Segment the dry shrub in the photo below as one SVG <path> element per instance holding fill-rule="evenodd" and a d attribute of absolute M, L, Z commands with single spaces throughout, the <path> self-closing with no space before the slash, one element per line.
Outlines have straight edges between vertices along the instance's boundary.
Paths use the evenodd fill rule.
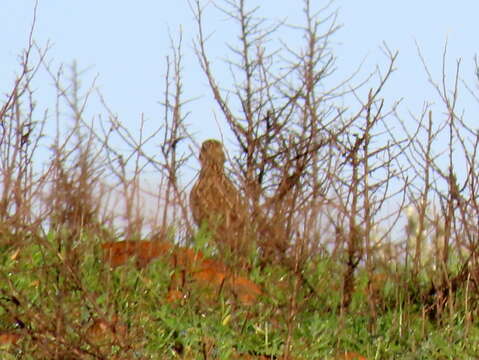
<path fill-rule="evenodd" d="M 79 84 L 84 73 L 74 66 L 66 73 L 63 66 L 54 68 L 48 57 L 49 45 L 41 47 L 34 43 L 34 25 L 20 61 L 19 74 L 0 106 L 0 245 L 17 255 L 5 256 L 5 263 L 17 261 L 16 256 L 31 245 L 37 246 L 44 262 L 29 270 L 41 278 L 28 289 L 39 287 L 38 297 L 47 301 L 56 311 L 44 312 L 2 272 L 2 307 L 5 319 L 36 341 L 38 351 L 56 351 L 56 359 L 68 353 L 88 357 L 83 344 L 68 337 L 69 331 L 81 333 L 83 324 L 74 321 L 71 307 L 62 301 L 80 291 L 99 319 L 105 318 L 95 304 L 96 295 L 87 291 L 79 271 L 97 242 L 102 242 L 107 262 L 115 268 L 133 257 L 140 269 L 162 255 L 178 271 L 168 297 L 182 299 L 186 280 L 213 285 L 215 296 L 227 289 L 242 303 L 250 304 L 263 294 L 261 289 L 228 263 L 218 262 L 187 246 L 195 239 L 192 219 L 198 225 L 206 219 L 217 243 L 238 241 L 257 246 L 262 268 L 278 263 L 295 277 L 287 310 L 288 328 L 284 358 L 289 356 L 301 289 L 307 288 L 307 299 L 319 298 L 323 288 L 309 280 L 322 258 L 332 262 L 331 269 L 341 269 L 340 303 L 336 310 L 344 316 L 351 308 L 357 288 L 358 269 L 367 275 L 364 304 L 373 323 L 387 305 L 403 309 L 405 305 L 419 304 L 431 319 L 453 318 L 463 308 L 469 326 L 477 309 L 479 283 L 478 246 L 478 135 L 457 106 L 461 94 L 460 61 L 456 65 L 452 84 L 448 84 L 446 50 L 439 82 L 424 63 L 426 73 L 443 107 L 441 112 L 426 104 L 421 114 L 410 119 L 402 117 L 396 102 L 385 99 L 384 90 L 395 69 L 397 53 L 383 47 L 387 63 L 362 81 L 351 75 L 334 84 L 335 59 L 330 40 L 338 28 L 334 11 L 327 7 L 316 13 L 310 0 L 303 0 L 304 26 L 291 28 L 282 23 L 271 25 L 244 1 L 229 0 L 216 2 L 217 8 L 238 26 L 239 42 L 228 44 L 233 56 L 226 65 L 232 69 L 231 84 L 215 75 L 215 65 L 208 53 L 207 8 L 199 0 L 191 2 L 197 24 L 195 51 L 215 101 L 225 120 L 225 145 L 228 154 L 220 154 L 222 176 L 241 205 L 233 206 L 240 228 L 248 228 L 247 235 L 216 228 L 209 205 L 198 205 L 205 214 L 191 216 L 188 201 L 189 186 L 182 183 L 198 147 L 187 126 L 182 73 L 182 40 L 172 44 L 172 56 L 167 58 L 161 122 L 153 124 L 141 116 L 135 129 L 125 125 L 96 90 L 94 79 L 86 89 Z M 53 82 L 56 99 L 54 112 L 40 110 L 35 100 L 35 76 L 44 70 Z M 303 41 L 293 45 L 275 41 L 279 29 L 298 31 Z M 391 301 L 380 290 L 392 284 L 400 294 Z M 90 116 L 90 102 L 99 103 L 106 114 Z M 158 186 L 144 188 L 150 174 L 154 174 Z M 217 211 L 232 222 L 231 209 Z M 465 90 L 478 99 L 476 90 L 466 86 Z M 156 236 L 159 242 L 135 241 Z M 329 277 L 319 284 L 334 287 Z M 194 203 L 205 200 L 193 194 Z M 463 301 L 456 301 L 461 292 L 465 293 Z M 406 208 L 414 210 L 405 216 Z M 15 268 L 15 274 L 26 270 Z"/>

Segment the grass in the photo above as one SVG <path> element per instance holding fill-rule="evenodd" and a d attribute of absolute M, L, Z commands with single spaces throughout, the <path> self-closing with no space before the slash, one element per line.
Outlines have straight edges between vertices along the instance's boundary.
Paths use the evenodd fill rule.
<path fill-rule="evenodd" d="M 251 278 L 263 287 L 264 294 L 251 306 L 242 305 L 230 297 L 219 295 L 194 283 L 185 285 L 187 296 L 174 303 L 166 301 L 170 277 L 174 269 L 160 258 L 141 270 L 136 267 L 133 259 L 126 264 L 112 269 L 103 261 L 99 247 L 101 239 L 84 237 L 78 245 L 77 269 L 72 273 L 70 267 L 65 267 L 64 255 L 58 248 L 62 234 L 49 233 L 37 243 L 33 242 L 20 246 L 3 247 L 0 271 L 2 275 L 0 321 L 3 331 L 21 334 L 21 338 L 14 346 L 3 345 L 2 353 L 19 358 L 30 359 L 50 358 L 52 352 L 76 354 L 74 358 L 161 359 L 191 359 L 280 358 L 288 335 L 289 311 L 292 284 L 296 278 L 280 266 L 253 269 Z M 479 350 L 479 327 L 475 324 L 467 326 L 463 309 L 455 311 L 454 316 L 439 322 L 425 316 L 421 304 L 401 301 L 406 295 L 406 291 L 386 281 L 379 290 L 382 308 L 376 320 L 372 322 L 365 302 L 366 272 L 360 271 L 358 275 L 358 285 L 348 314 L 339 314 L 341 298 L 339 276 L 334 276 L 336 270 L 328 259 L 316 259 L 305 274 L 317 294 L 313 295 L 303 288 L 296 294 L 298 307 L 294 317 L 291 350 L 291 359 L 336 359 L 344 351 L 356 352 L 370 359 L 473 359 Z M 107 325 L 92 335 L 94 323 L 99 319 L 105 319 Z M 457 294 L 456 302 L 463 300 L 463 295 Z M 16 295 L 15 300 L 5 294 Z"/>
<path fill-rule="evenodd" d="M 34 42 L 34 22 L 26 49 L 21 53 L 17 78 L 0 105 L 0 359 L 114 359 L 332 359 L 479 359 L 477 217 L 479 136 L 456 105 L 464 89 L 478 99 L 476 84 L 465 84 L 458 64 L 450 78 L 444 50 L 442 77 L 437 82 L 424 64 L 428 80 L 441 102 L 407 118 L 402 117 L 398 103 L 382 95 L 396 66 L 397 53 L 384 48 L 387 66 L 380 66 L 364 81 L 351 78 L 327 88 L 336 62 L 329 41 L 337 29 L 335 12 L 325 8 L 315 13 L 310 0 L 303 0 L 305 18 L 295 47 L 273 48 L 279 27 L 272 27 L 242 0 L 218 1 L 221 13 L 238 26 L 238 43 L 226 46 L 232 56 L 226 66 L 234 70 L 229 90 L 215 74 L 208 53 L 207 8 L 196 0 L 191 5 L 196 25 L 194 45 L 198 61 L 224 122 L 225 138 L 231 146 L 225 174 L 243 198 L 248 227 L 240 240 L 253 244 L 249 258 L 217 248 L 218 234 L 192 223 L 187 180 L 199 148 L 186 120 L 190 101 L 183 99 L 182 46 L 172 41 L 172 54 L 166 61 L 164 113 L 158 125 L 142 115 L 135 130 L 108 107 L 101 93 L 96 99 L 104 111 L 91 121 L 89 101 L 97 95 L 94 82 L 84 91 L 77 67 L 54 69 L 47 50 Z M 165 250 L 146 266 L 151 254 L 135 258 L 133 249 L 124 265 L 111 267 L 103 251 L 106 243 L 137 240 L 170 241 Z M 39 71 L 51 77 L 57 101 L 48 109 L 39 109 L 36 95 L 45 88 L 35 83 Z M 198 267 L 184 262 L 202 252 Z M 155 187 L 145 185 L 153 176 Z"/>

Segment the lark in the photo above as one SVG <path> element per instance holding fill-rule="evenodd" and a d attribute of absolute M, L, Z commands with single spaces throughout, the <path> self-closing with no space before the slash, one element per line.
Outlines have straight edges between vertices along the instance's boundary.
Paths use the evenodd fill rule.
<path fill-rule="evenodd" d="M 213 139 L 203 141 L 199 157 L 201 168 L 198 178 L 190 193 L 190 205 L 195 223 L 200 227 L 206 225 L 213 234 L 214 239 L 221 251 L 225 244 L 234 252 L 245 249 L 245 230 L 248 224 L 248 213 L 246 204 L 238 190 L 225 173 L 224 166 L 226 159 L 222 143 Z"/>

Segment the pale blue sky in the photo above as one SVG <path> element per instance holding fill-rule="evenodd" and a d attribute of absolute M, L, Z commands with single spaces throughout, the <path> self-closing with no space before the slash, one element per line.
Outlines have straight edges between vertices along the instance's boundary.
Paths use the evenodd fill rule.
<path fill-rule="evenodd" d="M 174 36 L 181 24 L 184 34 L 184 77 L 186 97 L 201 97 L 188 107 L 192 112 L 189 120 L 200 139 L 217 135 L 217 129 L 211 130 L 213 112 L 220 114 L 210 101 L 205 79 L 199 70 L 192 48 L 192 39 L 195 29 L 192 14 L 186 0 L 163 1 L 85 0 L 78 2 L 58 0 L 39 0 L 35 38 L 41 46 L 49 39 L 53 45 L 49 55 L 57 64 L 77 61 L 79 68 L 90 68 L 88 76 L 100 75 L 97 83 L 113 111 L 117 113 L 123 122 L 134 125 L 142 112 L 149 119 L 161 118 L 162 110 L 158 103 L 162 96 L 165 55 L 169 54 L 168 28 Z M 383 41 L 393 50 L 399 50 L 398 69 L 385 91 L 391 100 L 404 97 L 403 110 L 419 113 L 424 100 L 438 100 L 428 83 L 416 51 L 415 40 L 418 42 L 431 69 L 439 80 L 444 42 L 448 38 L 449 72 L 453 73 L 456 58 L 463 58 L 463 77 L 473 85 L 473 58 L 478 50 L 477 42 L 479 5 L 478 1 L 416 0 L 391 1 L 377 0 L 336 0 L 330 9 L 339 8 L 338 23 L 344 25 L 332 40 L 338 60 L 338 74 L 348 74 L 364 59 L 363 73 L 372 72 L 376 63 L 384 66 L 386 62 L 380 48 Z M 26 44 L 33 11 L 34 0 L 3 0 L 0 10 L 0 90 L 2 97 L 11 86 L 17 66 L 17 55 Z M 251 5 L 262 4 L 261 14 L 274 19 L 286 19 L 291 23 L 302 23 L 302 0 L 250 0 Z M 231 23 L 213 11 L 208 19 L 208 29 L 215 32 L 209 49 L 213 60 L 218 61 L 225 53 L 224 42 L 232 32 Z M 477 112 L 478 104 L 472 101 L 464 103 L 469 112 Z M 44 84 L 37 84 L 37 96 L 41 99 L 45 91 Z M 283 41 L 295 41 L 286 32 Z M 312 0 L 316 5 L 326 4 L 326 1 Z M 220 77 L 229 75 L 220 73 Z"/>

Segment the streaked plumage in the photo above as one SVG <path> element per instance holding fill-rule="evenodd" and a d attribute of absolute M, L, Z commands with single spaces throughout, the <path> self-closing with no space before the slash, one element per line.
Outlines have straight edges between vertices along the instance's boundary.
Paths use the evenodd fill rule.
<path fill-rule="evenodd" d="M 231 181 L 227 177 L 224 170 L 224 164 L 226 159 L 221 142 L 214 140 L 206 140 L 202 145 L 199 159 L 201 163 L 201 169 L 197 180 L 190 193 L 190 205 L 195 223 L 200 226 L 206 223 L 209 229 L 213 232 L 215 241 L 221 249 L 226 243 L 233 250 L 238 250 L 243 248 L 245 244 L 245 229 L 247 225 L 248 214 L 246 205 L 239 192 Z"/>

